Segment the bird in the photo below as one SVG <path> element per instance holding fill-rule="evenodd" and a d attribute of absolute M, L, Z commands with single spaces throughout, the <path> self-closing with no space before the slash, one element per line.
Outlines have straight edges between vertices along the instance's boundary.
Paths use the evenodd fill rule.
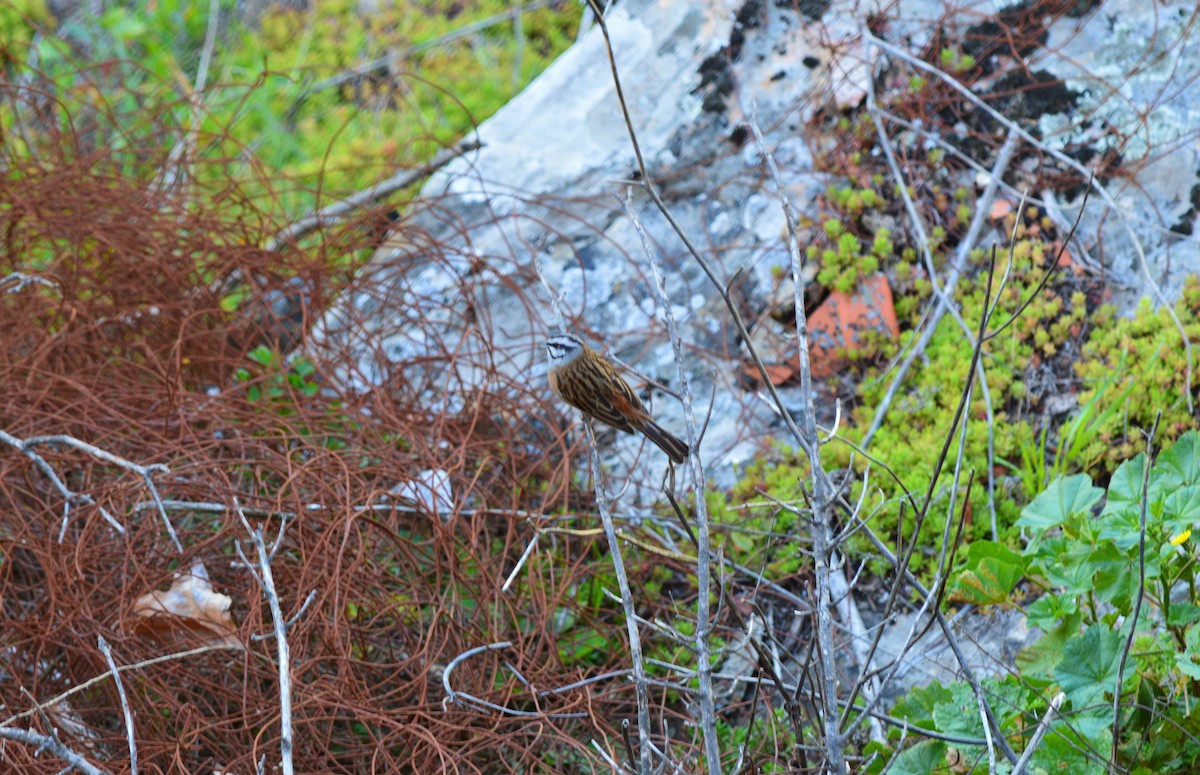
<path fill-rule="evenodd" d="M 681 464 L 688 456 L 690 451 L 687 444 L 655 423 L 636 394 L 608 360 L 576 336 L 569 334 L 551 336 L 546 343 L 549 365 L 548 377 L 551 388 L 560 398 L 586 415 L 628 433 L 639 431 L 649 440 L 665 452 L 674 464 Z"/>

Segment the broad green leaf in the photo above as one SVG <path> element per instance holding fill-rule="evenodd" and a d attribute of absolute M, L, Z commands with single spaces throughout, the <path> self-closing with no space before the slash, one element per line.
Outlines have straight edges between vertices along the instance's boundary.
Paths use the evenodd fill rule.
<path fill-rule="evenodd" d="M 1190 430 L 1178 438 L 1175 443 L 1161 454 L 1155 463 L 1152 473 L 1153 478 L 1160 479 L 1164 488 L 1171 490 L 1200 483 L 1200 435 L 1194 430 Z"/>
<path fill-rule="evenodd" d="M 950 586 L 949 591 L 953 600 L 976 604 L 997 604 L 1005 602 L 1022 577 L 1022 568 L 993 558 L 985 558 L 976 568 L 963 570 Z"/>
<path fill-rule="evenodd" d="M 1136 514 L 1140 507 L 1141 494 L 1146 458 L 1144 453 L 1121 463 L 1111 477 L 1108 490 L 1106 503 L 1102 514 L 1117 513 L 1132 509 Z"/>
<path fill-rule="evenodd" d="M 1184 634 L 1185 648 L 1184 652 L 1176 655 L 1176 667 L 1186 676 L 1193 679 L 1200 679 L 1200 625 L 1194 624 L 1186 629 Z"/>
<path fill-rule="evenodd" d="M 1090 478 L 1082 473 L 1065 478 L 1057 479 L 1025 508 L 1016 524 L 1020 527 L 1028 527 L 1041 531 L 1059 526 L 1073 514 L 1087 515 L 1104 494 L 1103 490 L 1094 486 Z"/>
<path fill-rule="evenodd" d="M 921 741 L 899 755 L 888 771 L 889 775 L 925 775 L 943 769 L 945 762 L 946 744 L 939 741 Z"/>
<path fill-rule="evenodd" d="M 1052 773 L 1056 775 L 1103 775 L 1107 774 L 1106 758 L 1090 755 L 1091 751 L 1109 751 L 1111 746 L 1111 729 L 1102 730 L 1097 737 L 1084 738 L 1065 721 L 1059 719 L 1054 721 L 1032 758 L 1029 772 Z"/>
<path fill-rule="evenodd" d="M 1172 603 L 1167 620 L 1168 626 L 1175 627 L 1190 625 L 1200 621 L 1200 607 L 1190 602 Z"/>
<path fill-rule="evenodd" d="M 1054 670 L 1055 677 L 1075 708 L 1081 708 L 1104 701 L 1105 693 L 1111 694 L 1115 690 L 1118 667 L 1118 660 L 1122 646 L 1121 634 L 1101 624 L 1093 624 L 1082 634 L 1071 637 L 1064 646 L 1062 660 Z M 1136 657 L 1131 655 L 1126 666 L 1126 678 L 1136 675 Z"/>
<path fill-rule="evenodd" d="M 1172 534 L 1190 528 L 1200 520 L 1200 485 L 1186 485 L 1167 494 L 1162 503 L 1163 507 L 1161 518 Z"/>
<path fill-rule="evenodd" d="M 950 701 L 953 695 L 949 689 L 940 684 L 929 684 L 928 686 L 915 688 L 908 692 L 896 702 L 891 711 L 891 716 L 907 721 L 910 725 L 919 726 L 932 729 L 936 728 L 933 718 L 934 709 L 940 703 Z"/>
<path fill-rule="evenodd" d="M 1141 532 L 1140 525 L 1140 507 L 1135 505 L 1118 510 L 1105 510 L 1098 522 L 1097 540 L 1110 541 L 1123 551 L 1127 551 L 1138 546 Z M 1147 520 L 1149 524 L 1150 518 L 1148 513 Z"/>
<path fill-rule="evenodd" d="M 1054 671 L 1064 658 L 1066 642 L 1078 636 L 1079 628 L 1083 617 L 1081 613 L 1065 616 L 1061 625 L 1048 630 L 1044 636 L 1018 653 L 1016 662 L 1023 678 L 1030 682 L 1039 681 L 1049 684 L 1054 678 Z"/>
<path fill-rule="evenodd" d="M 1079 593 L 1088 592 L 1093 589 L 1093 579 L 1096 569 L 1087 563 L 1095 551 L 1089 544 L 1059 536 L 1045 541 L 1039 547 L 1035 570 L 1045 576 L 1054 586 L 1059 587 L 1068 592 Z"/>
<path fill-rule="evenodd" d="M 893 750 L 889 745 L 878 741 L 871 741 L 863 748 L 862 757 L 866 763 L 861 771 L 865 775 L 880 775 L 891 761 Z"/>
<path fill-rule="evenodd" d="M 1128 614 L 1131 610 L 1133 598 L 1139 585 L 1139 569 L 1136 549 L 1128 554 L 1110 543 L 1098 548 L 1087 560 L 1088 567 L 1094 570 L 1092 582 L 1098 600 L 1111 603 L 1124 614 Z M 1145 558 L 1145 579 L 1159 578 L 1160 565 L 1157 553 L 1148 547 Z"/>
<path fill-rule="evenodd" d="M 934 709 L 933 717 L 938 731 L 964 737 L 981 738 L 985 736 L 977 698 L 968 683 L 960 681 L 950 685 L 951 698 L 947 701 L 940 702 Z"/>

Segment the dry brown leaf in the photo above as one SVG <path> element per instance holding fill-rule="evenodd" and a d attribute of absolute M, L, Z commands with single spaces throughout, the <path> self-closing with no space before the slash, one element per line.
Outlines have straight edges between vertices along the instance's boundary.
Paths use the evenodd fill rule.
<path fill-rule="evenodd" d="M 199 639 L 203 645 L 221 645 L 242 647 L 237 635 L 237 629 L 230 614 L 231 598 L 214 591 L 203 563 L 197 561 L 189 572 L 177 576 L 170 589 L 165 591 L 153 591 L 142 596 L 134 604 L 134 614 L 142 619 L 138 629 L 153 635 L 162 641 L 176 645 L 192 644 Z"/>

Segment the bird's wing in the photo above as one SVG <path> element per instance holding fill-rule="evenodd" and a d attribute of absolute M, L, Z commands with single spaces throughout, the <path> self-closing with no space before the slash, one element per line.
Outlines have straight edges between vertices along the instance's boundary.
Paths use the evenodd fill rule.
<path fill-rule="evenodd" d="M 642 425 L 646 413 L 638 397 L 624 380 L 615 375 L 609 382 L 612 388 L 607 397 L 596 400 L 596 418 L 630 434 Z"/>

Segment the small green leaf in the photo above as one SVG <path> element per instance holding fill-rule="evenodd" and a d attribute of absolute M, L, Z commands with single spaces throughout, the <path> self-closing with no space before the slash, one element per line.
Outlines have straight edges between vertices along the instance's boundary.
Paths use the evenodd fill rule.
<path fill-rule="evenodd" d="M 1175 627 L 1186 626 L 1200 621 L 1200 607 L 1190 602 L 1182 602 L 1180 603 L 1173 603 L 1167 619 L 1168 626 Z"/>
<path fill-rule="evenodd" d="M 1200 485 L 1192 485 L 1188 484 L 1173 490 L 1166 495 L 1162 502 L 1163 507 L 1161 517 L 1170 532 L 1174 533 L 1190 528 L 1200 520 Z M 1157 465 L 1154 470 L 1158 470 Z"/>
<path fill-rule="evenodd" d="M 935 729 L 933 718 L 934 710 L 939 703 L 947 702 L 951 700 L 953 696 L 950 690 L 943 685 L 934 683 L 924 687 L 915 688 L 911 690 L 895 703 L 891 712 L 892 716 L 906 721 L 911 725 Z"/>
<path fill-rule="evenodd" d="M 1186 676 L 1193 679 L 1200 679 L 1200 625 L 1194 624 L 1186 629 L 1184 635 L 1185 649 L 1183 653 L 1175 655 L 1177 668 Z"/>
<path fill-rule="evenodd" d="M 311 362 L 303 358 L 299 358 L 292 365 L 293 371 L 302 378 L 306 378 L 313 374 L 316 370 L 316 368 Z"/>
<path fill-rule="evenodd" d="M 983 738 L 984 732 L 977 699 L 969 684 L 959 681 L 950 687 L 952 697 L 950 701 L 939 703 L 934 709 L 933 717 L 938 731 L 948 734 L 966 737 Z"/>
<path fill-rule="evenodd" d="M 1026 608 L 1026 615 L 1028 623 L 1046 630 L 1050 629 L 1059 623 L 1078 613 L 1078 595 L 1069 593 L 1045 595 Z"/>
<path fill-rule="evenodd" d="M 862 757 L 866 763 L 861 771 L 866 775 L 880 775 L 892 759 L 893 749 L 886 744 L 879 741 L 871 741 L 863 748 Z"/>
<path fill-rule="evenodd" d="M 989 541 L 978 541 L 969 546 L 966 566 L 953 581 L 949 590 L 954 599 L 975 604 L 1003 603 L 1022 578 L 1027 560 L 1007 548 Z"/>
<path fill-rule="evenodd" d="M 264 346 L 259 346 L 249 352 L 246 357 L 250 360 L 262 366 L 269 366 L 275 361 L 275 354 L 268 348 Z"/>

